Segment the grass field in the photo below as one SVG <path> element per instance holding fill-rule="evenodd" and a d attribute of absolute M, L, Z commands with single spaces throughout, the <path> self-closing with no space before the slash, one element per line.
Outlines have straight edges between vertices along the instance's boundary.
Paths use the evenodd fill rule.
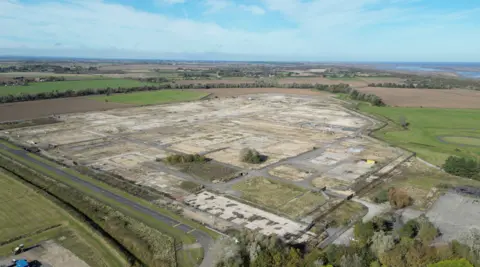
<path fill-rule="evenodd" d="M 27 247 L 35 244 L 39 242 L 52 239 L 71 251 L 88 264 L 92 266 L 122 266 L 126 264 L 124 260 L 114 249 L 93 232 L 55 204 L 37 193 L 32 189 L 23 184 L 10 174 L 0 171 L 0 200 L 2 204 L 0 207 L 0 242 L 5 242 L 14 239 L 19 239 L 17 241 L 4 244 L 0 248 L 0 255 L 9 255 L 15 246 L 22 243 Z"/>
<path fill-rule="evenodd" d="M 277 210 L 292 217 L 296 217 L 304 214 L 319 206 L 324 204 L 327 200 L 321 194 L 313 193 L 305 189 L 288 184 L 275 181 L 260 177 L 257 177 L 244 181 L 234 185 L 233 189 L 242 193 L 242 198 L 271 210 Z"/>
<path fill-rule="evenodd" d="M 129 207 L 95 192 L 84 186 L 80 185 L 65 177 L 40 166 L 32 163 L 6 151 L 0 151 L 0 153 L 13 159 L 35 170 L 45 174 L 63 183 L 73 187 L 81 191 L 118 210 L 126 215 L 136 219 L 151 227 L 156 229 L 174 238 L 176 243 L 191 244 L 196 242 L 194 237 L 153 218 Z M 137 204 L 159 212 L 194 228 L 201 229 L 216 239 L 219 235 L 194 222 L 184 218 L 169 210 L 162 208 L 140 198 L 134 196 L 87 176 L 81 174 L 71 169 L 62 167 L 55 163 L 34 154 L 28 154 L 32 157 L 47 164 L 63 170 L 66 172 L 98 186 L 103 189 L 124 197 L 137 203 Z M 177 254 L 177 262 L 179 257 L 186 257 L 190 258 L 189 254 L 193 256 L 199 253 L 194 250 L 187 250 Z M 194 266 L 198 263 L 190 260 L 180 262 L 189 262 L 188 265 L 178 265 L 181 266 Z M 6 142 L 0 140 L 0 143 L 5 144 Z M 10 147 L 14 147 L 10 143 Z"/>
<path fill-rule="evenodd" d="M 179 164 L 178 166 L 180 170 L 202 180 L 211 181 L 219 180 L 220 181 L 226 181 L 231 179 L 235 177 L 237 173 L 237 170 L 214 162 L 207 162 L 205 163 L 191 163 Z"/>
<path fill-rule="evenodd" d="M 366 214 L 368 210 L 366 207 L 359 203 L 349 200 L 348 200 L 343 203 L 337 208 L 326 216 L 325 219 L 328 223 L 330 227 L 339 227 L 347 225 L 356 217 L 360 217 Z"/>
<path fill-rule="evenodd" d="M 417 153 L 419 157 L 436 165 L 441 166 L 449 155 L 453 155 L 475 157 L 480 157 L 480 147 L 472 146 L 472 142 L 478 142 L 476 138 L 480 138 L 480 109 L 447 109 L 425 108 L 375 107 L 363 104 L 359 106 L 361 111 L 372 114 L 388 122 L 388 125 L 382 129 L 374 133 L 375 136 L 395 145 L 405 148 Z M 454 139 L 461 145 L 441 141 L 444 136 L 457 137 L 463 137 Z M 409 124 L 407 131 L 400 126 L 400 118 L 403 116 Z M 472 137 L 467 140 L 466 137 Z"/>
<path fill-rule="evenodd" d="M 58 91 L 76 90 L 105 88 L 110 87 L 114 88 L 121 87 L 126 87 L 124 88 L 148 85 L 150 84 L 134 80 L 124 79 L 101 79 L 99 80 L 91 80 L 69 81 L 47 82 L 30 83 L 29 85 L 25 86 L 14 86 L 0 87 L 0 95 L 15 95 L 23 93 L 28 94 L 33 94 L 45 92 Z"/>
<path fill-rule="evenodd" d="M 109 96 L 99 96 L 91 97 L 91 99 L 102 101 L 114 102 L 118 103 L 143 105 L 156 104 L 168 103 L 186 101 L 190 101 L 200 99 L 208 94 L 203 92 L 198 92 L 175 90 L 159 90 L 161 91 L 138 92 L 135 93 L 117 94 Z"/>

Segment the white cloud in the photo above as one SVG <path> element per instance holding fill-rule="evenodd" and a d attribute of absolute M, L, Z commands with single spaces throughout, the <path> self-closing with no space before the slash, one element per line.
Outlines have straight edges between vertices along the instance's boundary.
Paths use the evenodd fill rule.
<path fill-rule="evenodd" d="M 254 5 L 239 5 L 240 8 L 244 10 L 252 13 L 253 14 L 257 15 L 261 15 L 265 14 L 265 10 L 262 8 L 258 6 Z"/>
<path fill-rule="evenodd" d="M 162 4 L 171 4 L 169 5 L 177 4 L 181 4 L 185 3 L 186 0 L 156 0 L 157 3 Z"/>
<path fill-rule="evenodd" d="M 206 0 L 205 3 L 206 7 L 207 5 L 207 9 L 206 13 L 215 13 L 225 9 L 228 7 L 233 5 L 233 3 L 229 1 L 225 0 Z"/>
<path fill-rule="evenodd" d="M 245 5 L 241 4 L 239 5 L 232 1 L 228 0 L 205 0 L 205 4 L 207 7 L 206 14 L 210 14 L 215 13 L 226 10 L 227 9 L 238 10 L 242 10 L 251 13 L 255 15 L 261 15 L 265 14 L 265 10 L 262 8 L 256 5 Z"/>
<path fill-rule="evenodd" d="M 55 51 L 59 54 L 69 53 L 94 55 L 96 50 L 101 55 L 136 55 L 157 57 L 170 53 L 188 54 L 205 53 L 209 55 L 229 54 L 246 55 L 262 55 L 266 58 L 313 60 L 424 60 L 461 55 L 467 60 L 480 60 L 480 52 L 476 48 L 480 42 L 478 27 L 462 25 L 462 21 L 478 16 L 479 10 L 459 10 L 455 12 L 435 12 L 392 4 L 385 7 L 379 5 L 391 0 L 314 0 L 307 2 L 300 0 L 263 0 L 261 6 L 238 5 L 226 0 L 206 1 L 213 10 L 229 12 L 247 11 L 259 15 L 264 13 L 262 6 L 270 12 L 277 12 L 291 22 L 290 27 L 265 30 L 260 23 L 257 31 L 247 31 L 238 26 L 233 29 L 222 26 L 218 23 L 209 23 L 141 11 L 124 5 L 108 3 L 101 0 L 72 0 L 40 2 L 27 2 L 8 0 L 0 0 L 0 54 L 7 53 L 2 48 L 16 49 L 20 51 Z M 465 51 L 472 51 L 467 58 Z"/>

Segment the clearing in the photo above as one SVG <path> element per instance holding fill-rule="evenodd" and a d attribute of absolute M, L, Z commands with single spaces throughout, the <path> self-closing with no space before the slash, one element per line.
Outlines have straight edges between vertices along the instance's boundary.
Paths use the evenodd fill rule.
<path fill-rule="evenodd" d="M 14 247 L 22 243 L 27 247 L 35 245 L 41 241 L 50 240 L 56 240 L 57 243 L 70 250 L 81 259 L 76 259 L 81 262 L 85 261 L 92 266 L 122 266 L 124 261 L 101 237 L 94 233 L 89 228 L 77 221 L 65 211 L 37 193 L 32 189 L 24 185 L 11 175 L 4 172 L 0 171 L 0 200 L 2 204 L 0 207 L 0 255 L 8 255 L 12 252 Z"/>
<path fill-rule="evenodd" d="M 124 88 L 144 86 L 145 85 L 152 85 L 149 83 L 141 82 L 136 80 L 122 79 L 105 79 L 95 80 L 68 81 L 44 82 L 39 82 L 31 83 L 26 86 L 7 86 L 0 88 L 0 95 L 15 95 L 23 93 L 24 94 L 35 94 L 44 92 L 61 91 L 65 91 L 72 90 L 74 91 L 87 89 L 112 88 L 124 87 Z"/>
<path fill-rule="evenodd" d="M 383 107 L 376 107 L 365 105 L 361 105 L 360 110 L 377 116 L 388 122 L 387 126 L 378 131 L 374 132 L 374 136 L 390 143 L 410 150 L 417 153 L 419 157 L 432 163 L 439 166 L 443 164 L 448 156 L 452 155 L 476 157 L 480 156 L 480 147 L 460 145 L 453 143 L 442 142 L 438 137 L 447 136 L 456 136 L 476 138 L 480 138 L 480 129 L 478 123 L 480 120 L 480 110 L 460 109 L 411 108 Z M 402 116 L 409 124 L 408 129 L 403 129 L 400 125 L 400 120 Z"/>
<path fill-rule="evenodd" d="M 313 193 L 309 191 L 290 184 L 275 181 L 261 177 L 254 177 L 254 178 L 235 184 L 232 188 L 242 193 L 242 199 L 258 204 L 271 210 L 277 210 L 290 216 L 295 217 L 305 214 L 317 207 L 323 205 L 326 201 L 325 197 L 320 193 Z"/>
<path fill-rule="evenodd" d="M 160 91 L 138 92 L 134 93 L 116 94 L 108 96 L 99 96 L 89 97 L 92 99 L 100 101 L 121 103 L 128 104 L 146 105 L 153 104 L 169 103 L 176 102 L 197 100 L 207 95 L 207 93 L 191 91 L 175 90 L 158 90 Z"/>

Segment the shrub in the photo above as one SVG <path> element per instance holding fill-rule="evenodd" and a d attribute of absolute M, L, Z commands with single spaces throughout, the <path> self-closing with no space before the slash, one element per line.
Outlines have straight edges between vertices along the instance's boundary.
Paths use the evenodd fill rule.
<path fill-rule="evenodd" d="M 404 208 L 412 204 L 412 199 L 404 190 L 391 187 L 388 191 L 388 198 L 390 203 L 392 207 L 399 209 Z"/>
<path fill-rule="evenodd" d="M 450 156 L 443 165 L 443 169 L 448 173 L 458 176 L 470 178 L 478 179 L 480 174 L 480 164 L 475 159 L 459 157 L 454 156 Z"/>
<path fill-rule="evenodd" d="M 240 151 L 240 160 L 243 162 L 255 164 L 258 164 L 263 162 L 267 159 L 266 158 L 265 156 L 260 154 L 259 152 L 254 149 L 246 148 L 245 148 Z"/>
<path fill-rule="evenodd" d="M 373 201 L 376 203 L 383 203 L 388 201 L 389 199 L 388 194 L 388 190 L 382 190 L 376 194 L 373 198 Z"/>
<path fill-rule="evenodd" d="M 175 155 L 171 155 L 165 158 L 165 161 L 170 164 L 190 163 L 197 162 L 206 162 L 208 159 L 204 156 L 197 154 L 188 154 L 184 155 L 178 154 L 173 154 Z M 157 159 L 157 161 L 160 161 L 162 159 Z"/>

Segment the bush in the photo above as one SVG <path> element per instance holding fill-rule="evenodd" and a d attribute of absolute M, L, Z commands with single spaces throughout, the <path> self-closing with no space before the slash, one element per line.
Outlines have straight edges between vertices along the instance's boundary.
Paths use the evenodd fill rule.
<path fill-rule="evenodd" d="M 448 173 L 458 176 L 469 178 L 480 179 L 480 164 L 475 159 L 459 157 L 454 156 L 450 156 L 443 165 L 443 169 Z"/>
<path fill-rule="evenodd" d="M 197 162 L 206 162 L 208 159 L 204 156 L 197 154 L 188 154 L 184 155 L 178 154 L 174 154 L 176 155 L 171 155 L 165 158 L 165 161 L 170 164 L 190 163 Z M 160 161 L 162 159 L 157 159 L 157 161 Z"/>
<path fill-rule="evenodd" d="M 240 160 L 243 162 L 255 164 L 258 164 L 263 162 L 267 159 L 266 158 L 265 156 L 260 154 L 259 152 L 254 149 L 246 148 L 245 148 L 240 151 Z"/>
<path fill-rule="evenodd" d="M 376 194 L 373 198 L 373 201 L 376 203 L 383 203 L 388 201 L 389 199 L 388 194 L 388 190 L 382 190 Z"/>
<path fill-rule="evenodd" d="M 412 199 L 404 190 L 391 187 L 388 191 L 388 198 L 390 203 L 392 207 L 399 209 L 404 208 L 412 204 Z"/>

